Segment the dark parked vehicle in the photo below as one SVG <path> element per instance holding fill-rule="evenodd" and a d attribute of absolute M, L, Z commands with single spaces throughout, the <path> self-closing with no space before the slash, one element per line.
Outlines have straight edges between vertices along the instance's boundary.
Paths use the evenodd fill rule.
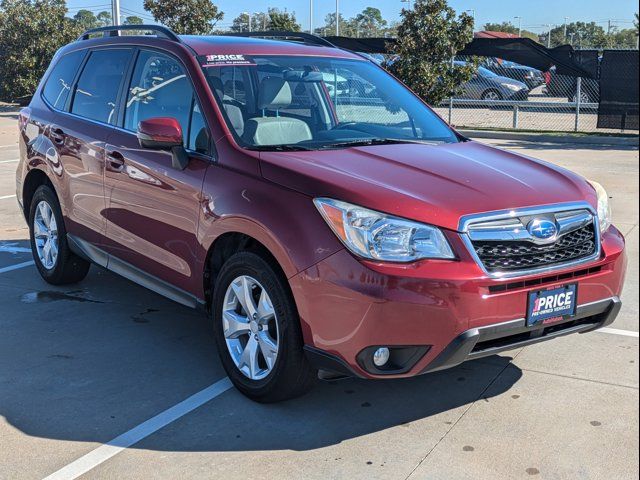
<path fill-rule="evenodd" d="M 561 97 L 566 98 L 569 102 L 573 102 L 577 101 L 577 78 L 556 73 L 556 68 L 552 67 L 548 72 L 545 72 L 545 80 L 546 86 L 544 92 L 547 96 L 554 97 Z M 598 103 L 600 98 L 599 89 L 599 84 L 598 80 L 590 78 L 581 78 L 580 98 L 581 104 L 592 103 Z"/>
<path fill-rule="evenodd" d="M 517 80 L 526 84 L 530 91 L 544 84 L 545 82 L 543 72 L 531 67 L 504 60 L 493 58 L 485 58 L 481 65 L 500 76 L 507 77 Z"/>
<path fill-rule="evenodd" d="M 525 84 L 511 78 L 499 76 L 484 67 L 479 67 L 477 71 L 469 81 L 461 85 L 459 91 L 454 98 L 461 99 L 496 100 L 509 100 L 526 101 L 528 98 L 529 90 Z M 456 61 L 455 65 L 464 65 L 464 62 Z"/>
<path fill-rule="evenodd" d="M 180 303 L 207 312 L 221 362 L 238 390 L 258 401 L 277 401 L 304 393 L 318 376 L 348 375 L 373 379 L 408 377 L 455 366 L 463 362 L 564 335 L 591 331 L 611 323 L 618 313 L 626 266 L 623 235 L 612 225 L 607 194 L 600 185 L 561 168 L 466 139 L 451 128 L 421 100 L 374 62 L 307 36 L 306 43 L 221 36 L 178 36 L 162 26 L 105 27 L 87 32 L 57 53 L 29 105 L 18 114 L 20 159 L 16 173 L 16 194 L 30 229 L 31 248 L 38 271 L 48 283 L 59 285 L 82 281 L 93 262 Z M 154 35 L 118 35 L 122 30 L 149 31 Z"/>

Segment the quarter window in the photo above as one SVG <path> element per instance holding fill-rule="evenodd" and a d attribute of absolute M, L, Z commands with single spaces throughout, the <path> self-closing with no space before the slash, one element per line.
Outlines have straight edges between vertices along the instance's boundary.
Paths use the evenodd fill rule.
<path fill-rule="evenodd" d="M 125 69 L 130 58 L 131 51 L 127 49 L 94 50 L 87 61 L 78 81 L 71 110 L 72 113 L 94 120 L 105 123 L 112 123 L 114 119 L 118 92 Z"/>
<path fill-rule="evenodd" d="M 124 128 L 131 131 L 136 131 L 138 123 L 143 120 L 155 117 L 173 117 L 181 124 L 186 147 L 195 150 L 196 139 L 199 132 L 195 129 L 200 129 L 204 126 L 199 109 L 193 113 L 194 125 L 190 134 L 189 129 L 191 113 L 194 96 L 194 91 L 184 69 L 178 61 L 164 54 L 148 51 L 142 51 L 137 60 L 130 86 L 126 103 Z"/>
<path fill-rule="evenodd" d="M 62 56 L 57 62 L 47 80 L 43 90 L 43 95 L 46 101 L 54 108 L 59 109 L 63 109 L 65 105 L 71 89 L 72 83 L 81 62 L 86 52 L 82 49 Z"/>

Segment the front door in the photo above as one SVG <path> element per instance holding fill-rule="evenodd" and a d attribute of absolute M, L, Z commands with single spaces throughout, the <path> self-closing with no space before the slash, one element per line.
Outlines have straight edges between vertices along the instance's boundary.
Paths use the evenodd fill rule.
<path fill-rule="evenodd" d="M 203 180 L 210 161 L 208 156 L 209 136 L 190 81 L 179 61 L 168 55 L 154 51 L 141 50 L 136 61 L 124 108 L 123 129 L 117 129 L 109 138 L 106 147 L 105 190 L 107 201 L 107 232 L 109 253 L 129 264 L 184 291 L 193 292 L 198 282 L 202 282 L 202 272 L 195 272 L 198 219 Z M 146 149 L 140 146 L 135 132 L 139 121 L 154 117 L 172 117 L 178 120 L 183 130 L 184 144 L 190 156 L 190 161 L 185 170 L 173 169 L 171 152 Z"/>

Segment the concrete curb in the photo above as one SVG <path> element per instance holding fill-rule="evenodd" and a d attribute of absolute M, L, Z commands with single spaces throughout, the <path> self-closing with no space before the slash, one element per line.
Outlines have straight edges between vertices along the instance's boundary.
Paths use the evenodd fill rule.
<path fill-rule="evenodd" d="M 639 147 L 639 139 L 638 135 L 632 136 L 581 135 L 569 133 L 563 134 L 499 131 L 458 129 L 460 133 L 470 138 L 478 138 L 525 141 L 529 142 L 544 143 L 578 144 L 597 145 L 626 146 Z"/>

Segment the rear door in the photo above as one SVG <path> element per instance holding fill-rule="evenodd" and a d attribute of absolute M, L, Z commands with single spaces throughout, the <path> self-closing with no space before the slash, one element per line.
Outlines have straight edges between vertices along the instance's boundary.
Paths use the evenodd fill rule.
<path fill-rule="evenodd" d="M 194 272 L 197 248 L 196 237 L 203 179 L 210 162 L 210 136 L 191 81 L 183 65 L 177 58 L 159 51 L 142 49 L 138 51 L 130 81 L 122 97 L 122 115 L 117 128 L 106 146 L 105 184 L 107 200 L 107 224 L 108 250 L 113 256 L 185 291 L 192 292 L 196 282 L 202 282 L 202 272 Z M 183 171 L 172 168 L 172 158 L 170 152 L 146 149 L 140 147 L 136 134 L 137 125 L 142 120 L 154 117 L 172 117 L 178 120 L 183 129 L 184 145 L 190 157 L 189 165 Z"/>
<path fill-rule="evenodd" d="M 58 146 L 61 160 L 67 177 L 65 182 L 68 210 L 67 217 L 70 221 L 68 227 L 68 232 L 97 245 L 103 245 L 106 226 L 105 213 L 106 205 L 103 182 L 105 162 L 105 147 L 107 138 L 112 134 L 113 130 L 116 101 L 126 68 L 131 59 L 133 50 L 129 48 L 105 48 L 88 52 L 68 103 L 68 113 L 60 116 L 50 127 L 49 135 L 53 143 Z"/>

